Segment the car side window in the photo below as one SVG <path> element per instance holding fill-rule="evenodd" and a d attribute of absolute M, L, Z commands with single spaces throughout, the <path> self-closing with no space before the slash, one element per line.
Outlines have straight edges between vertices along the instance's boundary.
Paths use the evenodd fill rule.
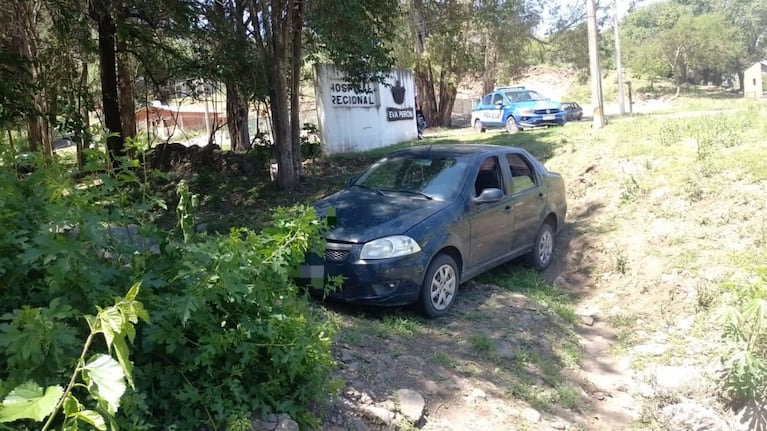
<path fill-rule="evenodd" d="M 533 175 L 533 171 L 528 161 L 518 154 L 507 154 L 506 158 L 509 165 L 511 176 L 512 193 L 518 193 L 535 187 L 535 176 Z"/>
<path fill-rule="evenodd" d="M 500 166 L 496 157 L 487 157 L 482 163 L 475 182 L 475 196 L 479 196 L 484 189 L 495 188 L 501 189 L 505 193 L 504 187 L 502 186 Z"/>
<path fill-rule="evenodd" d="M 481 104 L 484 105 L 490 105 L 491 103 L 492 98 L 492 94 L 488 94 L 482 99 Z"/>
<path fill-rule="evenodd" d="M 501 94 L 497 93 L 493 96 L 493 104 L 498 104 L 498 102 L 499 102 L 503 103 L 503 99 Z"/>

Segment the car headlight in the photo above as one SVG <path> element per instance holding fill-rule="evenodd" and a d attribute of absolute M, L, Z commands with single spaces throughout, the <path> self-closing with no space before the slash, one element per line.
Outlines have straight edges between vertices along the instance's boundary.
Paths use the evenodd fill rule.
<path fill-rule="evenodd" d="M 534 114 L 534 110 L 532 109 L 521 109 L 517 112 L 519 112 L 519 115 L 526 116 L 530 116 Z"/>
<path fill-rule="evenodd" d="M 416 241 L 408 236 L 400 235 L 396 235 L 377 239 L 364 244 L 360 256 L 361 259 L 382 259 L 403 256 L 416 253 L 420 251 L 420 247 Z"/>

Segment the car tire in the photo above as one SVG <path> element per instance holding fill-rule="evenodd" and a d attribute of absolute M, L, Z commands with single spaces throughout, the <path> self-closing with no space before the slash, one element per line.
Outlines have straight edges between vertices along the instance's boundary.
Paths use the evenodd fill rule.
<path fill-rule="evenodd" d="M 485 131 L 485 129 L 482 123 L 478 118 L 476 121 L 475 119 L 473 126 L 475 130 L 475 132 L 480 133 L 486 132 Z"/>
<path fill-rule="evenodd" d="M 426 317 L 433 318 L 439 317 L 447 314 L 455 303 L 459 282 L 459 274 L 455 260 L 451 257 L 445 254 L 440 254 L 433 259 L 426 273 L 421 291 L 420 303 L 422 312 Z"/>
<path fill-rule="evenodd" d="M 547 222 L 544 222 L 537 233 L 533 249 L 528 256 L 529 264 L 539 271 L 544 271 L 551 263 L 553 259 L 555 243 L 554 230 L 551 224 Z"/>
<path fill-rule="evenodd" d="M 508 133 L 513 134 L 522 130 L 517 125 L 515 120 L 513 116 L 509 116 L 506 121 L 506 129 Z"/>

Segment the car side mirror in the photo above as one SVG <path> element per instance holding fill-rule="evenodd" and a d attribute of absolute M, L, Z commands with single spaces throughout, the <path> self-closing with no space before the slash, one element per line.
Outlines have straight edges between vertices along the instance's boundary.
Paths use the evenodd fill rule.
<path fill-rule="evenodd" d="M 487 188 L 483 189 L 479 196 L 473 199 L 474 204 L 479 204 L 490 203 L 499 201 L 503 198 L 504 194 L 502 190 L 498 188 Z"/>
<path fill-rule="evenodd" d="M 346 184 L 347 187 L 350 187 L 359 177 L 359 175 L 356 175 L 349 178 Z"/>

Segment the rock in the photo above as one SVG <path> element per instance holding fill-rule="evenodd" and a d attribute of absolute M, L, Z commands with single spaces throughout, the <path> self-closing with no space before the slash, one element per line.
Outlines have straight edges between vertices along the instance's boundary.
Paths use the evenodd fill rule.
<path fill-rule="evenodd" d="M 405 367 L 417 369 L 421 369 L 425 367 L 426 363 L 424 359 L 420 357 L 412 355 L 402 355 L 396 358 L 397 364 L 403 367 Z"/>
<path fill-rule="evenodd" d="M 521 412 L 521 417 L 527 421 L 534 423 L 538 423 L 541 419 L 541 413 L 530 407 L 526 407 Z"/>
<path fill-rule="evenodd" d="M 343 349 L 341 353 L 341 361 L 345 363 L 348 363 L 353 361 L 353 356 L 351 351 L 347 349 Z"/>
<path fill-rule="evenodd" d="M 346 429 L 350 431 L 369 431 L 369 427 L 359 418 L 354 417 L 350 420 L 347 425 Z"/>
<path fill-rule="evenodd" d="M 499 341 L 495 343 L 495 350 L 498 357 L 502 359 L 515 359 L 518 348 L 514 344 L 507 341 Z"/>
<path fill-rule="evenodd" d="M 639 387 L 638 392 L 642 397 L 647 398 L 654 398 L 656 394 L 652 387 L 648 384 L 642 383 Z"/>
<path fill-rule="evenodd" d="M 664 354 L 669 350 L 669 346 L 662 344 L 645 344 L 641 345 L 634 346 L 634 351 L 639 354 L 643 354 L 655 356 L 660 356 Z"/>
<path fill-rule="evenodd" d="M 606 398 L 606 394 L 603 392 L 599 391 L 592 393 L 592 397 L 596 399 L 601 401 L 605 399 Z"/>
<path fill-rule="evenodd" d="M 566 423 L 557 421 L 550 424 L 551 428 L 557 430 L 564 430 L 567 428 L 567 424 Z"/>
<path fill-rule="evenodd" d="M 703 381 L 703 377 L 697 368 L 689 366 L 659 366 L 655 372 L 655 382 L 657 390 L 664 392 L 683 392 L 691 390 L 701 386 Z"/>
<path fill-rule="evenodd" d="M 283 413 L 278 415 L 270 414 L 263 419 L 256 419 L 252 421 L 252 429 L 255 431 L 300 431 L 298 424 L 288 415 Z"/>
<path fill-rule="evenodd" d="M 298 424 L 289 416 L 286 414 L 280 414 L 278 417 L 279 421 L 275 431 L 300 431 Z"/>
<path fill-rule="evenodd" d="M 588 326 L 593 326 L 595 322 L 595 321 L 594 317 L 590 315 L 586 316 L 582 315 L 580 318 L 582 323 Z"/>
<path fill-rule="evenodd" d="M 661 409 L 661 414 L 666 421 L 666 426 L 671 430 L 686 430 L 725 431 L 730 430 L 730 426 L 716 412 L 709 408 L 691 401 L 684 401 L 684 402 L 667 406 Z"/>
<path fill-rule="evenodd" d="M 569 285 L 567 281 L 563 275 L 559 275 L 554 281 L 553 284 L 560 287 L 565 288 L 569 288 Z"/>
<path fill-rule="evenodd" d="M 486 401 L 488 398 L 487 394 L 482 390 L 477 388 L 474 388 L 469 394 L 465 396 L 468 403 L 474 404 L 478 402 L 480 400 Z"/>
<path fill-rule="evenodd" d="M 362 411 L 366 416 L 370 418 L 381 422 L 386 425 L 391 425 L 395 417 L 394 413 L 384 408 L 375 406 L 363 406 Z"/>
<path fill-rule="evenodd" d="M 252 421 L 252 429 L 255 431 L 274 431 L 278 425 L 278 420 L 277 416 L 273 414 L 268 414 L 265 418 L 261 419 L 257 418 Z"/>
<path fill-rule="evenodd" d="M 416 424 L 422 418 L 425 405 L 425 400 L 421 394 L 411 389 L 400 389 L 395 394 L 399 410 L 407 419 Z"/>

